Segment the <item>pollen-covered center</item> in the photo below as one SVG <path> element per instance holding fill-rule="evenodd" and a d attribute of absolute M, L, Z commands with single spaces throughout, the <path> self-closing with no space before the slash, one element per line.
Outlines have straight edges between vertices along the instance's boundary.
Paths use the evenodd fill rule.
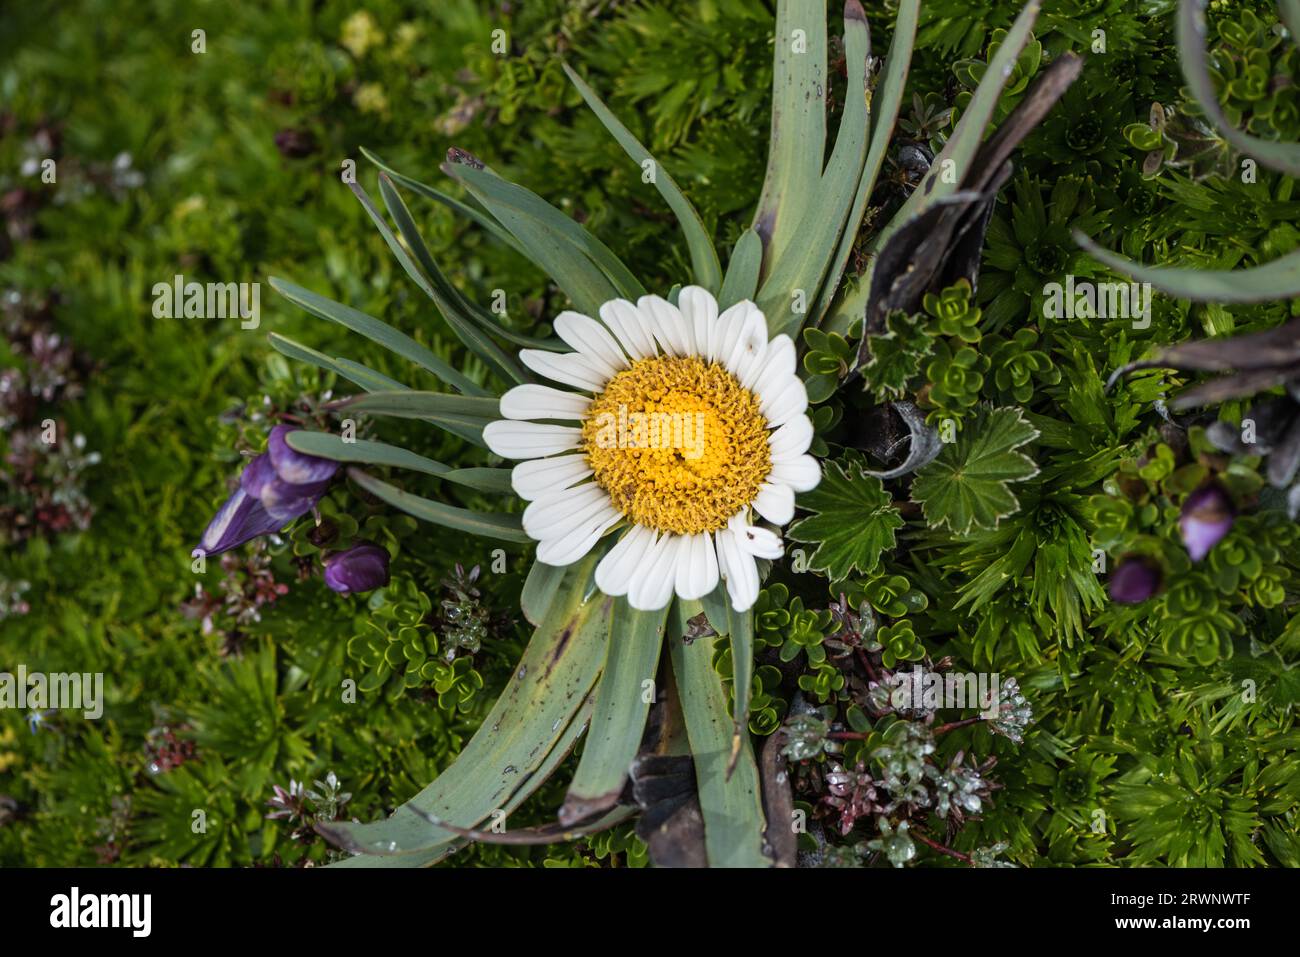
<path fill-rule="evenodd" d="M 608 492 L 615 507 L 639 525 L 682 535 L 722 529 L 730 518 L 754 500 L 770 469 L 767 425 L 755 396 L 721 365 L 693 357 L 658 357 L 635 361 L 631 368 L 615 375 L 590 405 L 582 429 L 582 445 L 598 485 Z"/>

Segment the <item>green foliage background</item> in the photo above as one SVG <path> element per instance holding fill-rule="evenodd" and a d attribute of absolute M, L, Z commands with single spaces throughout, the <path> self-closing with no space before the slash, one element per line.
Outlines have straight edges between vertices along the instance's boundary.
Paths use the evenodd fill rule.
<path fill-rule="evenodd" d="M 373 183 L 359 145 L 428 183 L 449 145 L 466 148 L 575 216 L 618 251 L 649 288 L 666 289 L 689 271 L 671 216 L 564 79 L 558 57 L 574 62 L 681 183 L 726 251 L 747 225 L 766 162 L 772 11 L 755 0 L 530 0 L 526 4 L 372 2 L 363 21 L 352 3 L 78 3 L 50 14 L 33 5 L 7 11 L 0 50 L 0 97 L 16 125 L 0 141 L 0 190 L 52 188 L 19 173 L 27 132 L 43 121 L 61 125 L 65 160 L 105 163 L 125 150 L 145 181 L 116 197 L 103 188 L 40 208 L 37 234 L 0 263 L 0 287 L 36 294 L 57 289 L 56 326 L 93 364 L 82 395 L 55 412 L 105 458 L 84 479 L 96 512 L 90 531 L 4 545 L 0 581 L 30 581 L 30 613 L 0 620 L 0 669 L 106 672 L 107 708 L 101 722 L 63 713 L 32 734 L 22 713 L 0 711 L 0 864 L 288 864 L 327 859 L 325 843 L 266 816 L 272 786 L 336 775 L 351 798 L 342 813 L 369 821 L 407 799 L 445 767 L 486 712 L 527 637 L 516 610 L 525 550 L 507 548 L 507 571 L 492 572 L 491 545 L 404 521 L 338 491 L 332 506 L 395 544 L 394 581 L 378 611 L 296 576 L 294 557 L 312 555 L 301 534 L 275 549 L 270 568 L 289 591 L 239 627 L 219 616 L 210 634 L 179 610 L 196 586 L 189 553 L 237 467 L 240 443 L 257 434 L 264 397 L 278 410 L 336 385 L 271 354 L 264 333 L 274 330 L 417 385 L 409 367 L 278 300 L 264 280 L 278 274 L 386 319 L 480 378 L 483 374 L 402 275 L 338 174 L 346 157 Z M 993 807 L 953 838 L 960 849 L 1003 840 L 1018 864 L 1300 865 L 1295 723 L 1299 544 L 1294 526 L 1266 514 L 1242 520 L 1206 567 L 1179 565 L 1175 507 L 1196 477 L 1167 466 L 1152 403 L 1170 384 L 1155 376 L 1103 396 L 1104 375 L 1155 343 L 1276 325 L 1291 304 L 1229 309 L 1158 300 L 1150 329 L 1084 319 L 1029 326 L 1043 282 L 1092 269 L 1068 237 L 1073 224 L 1144 260 L 1223 267 L 1266 261 L 1299 245 L 1291 181 L 1262 172 L 1252 188 L 1232 177 L 1194 181 L 1176 166 L 1142 177 L 1150 103 L 1182 104 L 1168 2 L 1049 1 L 1035 33 L 1046 54 L 1088 49 L 1096 27 L 1110 44 L 1023 152 L 990 231 L 974 323 L 939 309 L 921 341 L 898 345 L 896 378 L 876 381 L 882 399 L 922 374 L 930 413 L 962 420 L 988 403 L 1018 404 L 1039 436 L 1025 448 L 1039 472 L 1014 485 L 1016 512 L 960 535 L 897 493 L 897 548 L 834 563 L 853 578 L 836 584 L 781 569 L 761 608 L 796 607 L 768 642 L 802 667 L 797 686 L 819 703 L 839 702 L 820 609 L 842 590 L 865 596 L 891 621 L 890 654 L 906 662 L 927 654 L 1018 677 L 1037 719 L 1020 748 L 975 727 L 945 736 L 942 754 L 964 748 L 1000 757 Z M 927 2 L 904 116 L 917 140 L 937 142 L 951 126 L 925 113 L 961 104 L 996 29 L 1012 22 L 1015 3 Z M 439 262 L 479 302 L 506 289 L 511 320 L 526 329 L 562 308 L 562 297 L 513 253 L 424 201 L 412 205 Z M 150 288 L 179 272 L 196 281 L 262 281 L 262 328 L 244 331 L 233 321 L 153 318 Z M 523 849 L 471 848 L 454 862 L 571 866 L 644 864 L 644 850 L 626 828 L 575 846 Z M 1140 545 L 1173 567 L 1163 597 L 1134 609 L 1109 606 L 1092 567 L 1094 547 L 1117 555 Z M 446 664 L 447 631 L 430 623 L 455 565 L 478 566 L 488 636 L 477 653 Z M 1232 94 L 1257 133 L 1300 138 L 1295 86 L 1267 96 L 1245 81 Z M 754 731 L 768 733 L 786 713 L 775 668 L 759 669 Z M 442 460 L 482 464 L 454 441 L 399 427 L 383 434 Z M 149 771 L 160 727 L 193 742 L 193 753 L 172 770 Z M 1227 30 L 1215 42 L 1265 49 L 1280 74 L 1294 64 L 1266 31 Z M 1214 3 L 1210 22 L 1240 24 L 1248 8 L 1272 25 L 1270 4 Z M 560 774 L 511 825 L 543 820 L 560 802 Z M 274 137 L 289 127 L 313 135 L 311 156 L 283 157 Z M 855 415 L 832 398 L 833 459 Z M 893 13 L 871 10 L 876 49 L 883 49 Z M 473 507 L 475 494 L 446 484 L 436 495 Z M 1119 479 L 1146 484 L 1139 504 L 1117 493 Z M 1040 65 L 1023 57 L 1024 82 L 1010 86 L 1006 110 Z M 343 679 L 363 681 L 358 704 L 342 702 Z M 493 30 L 507 30 L 510 55 L 492 53 Z M 193 29 L 206 29 L 207 52 L 190 52 Z M 1247 676 L 1260 690 L 1249 704 L 1236 693 Z M 857 488 L 857 497 L 884 508 L 878 488 Z M 213 562 L 200 581 L 212 591 L 223 575 Z M 994 369 L 964 356 L 973 339 Z M 193 810 L 206 811 L 206 833 L 191 830 Z"/>

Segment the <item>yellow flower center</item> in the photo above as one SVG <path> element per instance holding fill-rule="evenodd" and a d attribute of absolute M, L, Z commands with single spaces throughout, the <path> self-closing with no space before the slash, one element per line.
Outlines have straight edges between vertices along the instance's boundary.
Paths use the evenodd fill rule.
<path fill-rule="evenodd" d="M 700 357 L 657 357 L 635 361 L 631 368 L 616 374 L 592 402 L 582 428 L 582 446 L 594 474 L 594 481 L 610 495 L 613 505 L 636 524 L 681 535 L 720 530 L 738 512 L 753 501 L 771 468 L 766 419 L 760 413 L 758 400 L 719 363 L 706 363 Z"/>

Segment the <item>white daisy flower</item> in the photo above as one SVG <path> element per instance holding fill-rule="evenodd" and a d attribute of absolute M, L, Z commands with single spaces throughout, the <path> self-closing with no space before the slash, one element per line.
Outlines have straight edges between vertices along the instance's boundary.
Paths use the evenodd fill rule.
<path fill-rule="evenodd" d="M 793 519 L 795 493 L 815 488 L 822 476 L 817 461 L 806 453 L 813 438 L 805 387 L 796 373 L 795 343 L 785 334 L 769 340 L 765 316 L 751 301 L 742 301 L 719 314 L 717 301 L 705 288 L 683 287 L 677 307 L 658 295 L 604 303 L 599 320 L 568 310 L 553 322 L 558 336 L 575 351 L 566 354 L 524 348 L 520 361 L 539 375 L 568 388 L 526 383 L 509 390 L 500 401 L 501 419 L 486 426 L 484 440 L 497 455 L 523 461 L 512 469 L 512 487 L 528 503 L 522 521 L 525 532 L 538 542 L 538 561 L 564 567 L 584 557 L 611 528 L 628 526 L 596 567 L 595 584 L 608 595 L 625 595 L 633 609 L 657 610 L 673 598 L 698 599 L 712 593 L 721 578 L 737 611 L 749 610 L 760 592 L 756 558 L 776 559 L 784 552 L 780 535 L 756 523 L 755 514 L 778 528 Z"/>

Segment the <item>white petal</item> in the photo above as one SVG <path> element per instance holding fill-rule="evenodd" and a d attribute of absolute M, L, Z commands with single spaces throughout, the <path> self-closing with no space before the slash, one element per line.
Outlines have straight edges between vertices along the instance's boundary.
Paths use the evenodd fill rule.
<path fill-rule="evenodd" d="M 806 492 L 816 487 L 821 478 L 820 468 L 816 460 L 810 455 L 801 455 L 792 459 L 775 460 L 767 481 L 774 483 L 781 483 L 790 487 L 796 492 Z"/>
<path fill-rule="evenodd" d="M 756 563 L 752 555 L 746 552 L 729 529 L 722 529 L 716 535 L 720 563 L 724 569 L 722 573 L 734 609 L 739 612 L 747 611 L 754 603 L 758 596 L 760 583 Z"/>
<path fill-rule="evenodd" d="M 769 428 L 776 428 L 805 412 L 808 406 L 807 392 L 803 382 L 796 376 L 792 375 L 765 391 L 763 381 L 758 384 L 761 411 L 768 423 Z"/>
<path fill-rule="evenodd" d="M 710 361 L 723 363 L 736 343 L 752 304 L 746 299 L 722 312 L 710 330 L 710 336 L 708 357 Z"/>
<path fill-rule="evenodd" d="M 634 610 L 653 611 L 665 607 L 671 599 L 675 582 L 676 567 L 682 547 L 687 538 L 665 532 L 651 550 L 644 565 L 643 572 L 634 578 L 628 592 L 628 603 Z"/>
<path fill-rule="evenodd" d="M 585 556 L 610 527 L 619 521 L 622 515 L 610 505 L 606 510 L 602 511 L 578 524 L 567 534 L 561 537 L 549 539 L 539 544 L 536 555 L 537 559 L 545 564 L 557 567 L 563 567 L 569 565 Z"/>
<path fill-rule="evenodd" d="M 716 588 L 719 576 L 715 547 L 708 532 L 690 536 L 678 561 L 675 590 L 678 596 L 685 600 L 693 600 L 701 598 L 710 593 Z"/>
<path fill-rule="evenodd" d="M 511 474 L 511 484 L 517 494 L 526 501 L 531 501 L 543 495 L 567 489 L 593 473 L 584 454 L 573 454 L 524 461 L 514 467 Z"/>
<path fill-rule="evenodd" d="M 642 314 L 650 318 L 652 333 L 659 344 L 662 353 L 674 356 L 685 356 L 691 353 L 685 318 L 677 307 L 662 297 L 655 295 L 647 295 L 639 298 L 637 305 Z"/>
<path fill-rule="evenodd" d="M 749 524 L 742 510 L 728 522 L 728 526 L 743 550 L 756 557 L 772 560 L 780 558 L 783 553 L 783 544 L 781 538 L 769 529 Z"/>
<path fill-rule="evenodd" d="M 724 361 L 725 366 L 733 374 L 743 387 L 748 389 L 755 378 L 767 347 L 767 327 L 763 313 L 755 307 L 750 308 L 739 331 L 736 342 L 731 351 Z"/>
<path fill-rule="evenodd" d="M 610 377 L 628 367 L 627 360 L 617 341 L 605 326 L 588 316 L 570 310 L 562 312 L 555 318 L 554 327 L 558 336 L 595 367 Z"/>
<path fill-rule="evenodd" d="M 505 420 L 490 422 L 484 429 L 483 436 L 486 444 L 493 452 L 505 458 L 520 459 L 538 458 L 578 448 L 581 435 L 581 429 L 561 425 Z"/>
<path fill-rule="evenodd" d="M 686 286 L 680 290 L 678 300 L 680 310 L 693 332 L 693 353 L 707 358 L 710 332 L 718 317 L 718 303 L 712 294 L 706 289 L 696 286 Z"/>
<path fill-rule="evenodd" d="M 603 509 L 612 507 L 607 493 L 597 485 L 591 483 L 536 499 L 527 506 L 522 517 L 523 530 L 532 538 L 539 541 L 562 537 L 589 517 L 593 517 Z"/>
<path fill-rule="evenodd" d="M 617 596 L 626 595 L 633 579 L 643 567 L 648 550 L 655 542 L 655 532 L 643 526 L 634 525 L 598 563 L 595 575 L 596 586 L 607 595 Z"/>
<path fill-rule="evenodd" d="M 774 462 L 801 455 L 807 451 L 814 437 L 814 430 L 810 419 L 804 414 L 790 420 L 779 428 L 769 433 L 769 445 L 771 457 Z"/>
<path fill-rule="evenodd" d="M 592 392 L 598 392 L 602 390 L 609 377 L 605 375 L 580 353 L 556 353 L 544 350 L 530 349 L 522 349 L 519 353 L 520 360 L 531 370 L 554 381 Z"/>
<path fill-rule="evenodd" d="M 793 341 L 784 333 L 773 338 L 768 344 L 762 366 L 754 384 L 761 390 L 763 383 L 781 381 L 796 374 L 796 352 Z"/>
<path fill-rule="evenodd" d="M 502 396 L 500 403 L 501 416 L 516 420 L 559 419 L 566 420 L 580 420 L 590 404 L 590 399 L 585 396 L 538 384 L 522 384 L 511 389 Z"/>
<path fill-rule="evenodd" d="M 616 299 L 605 303 L 600 308 L 600 317 L 613 333 L 627 354 L 633 359 L 651 358 L 657 354 L 648 324 L 635 305 L 627 300 Z"/>
<path fill-rule="evenodd" d="M 754 509 L 764 518 L 778 526 L 784 526 L 794 517 L 794 493 L 791 487 L 787 485 L 764 482 L 752 504 Z"/>

